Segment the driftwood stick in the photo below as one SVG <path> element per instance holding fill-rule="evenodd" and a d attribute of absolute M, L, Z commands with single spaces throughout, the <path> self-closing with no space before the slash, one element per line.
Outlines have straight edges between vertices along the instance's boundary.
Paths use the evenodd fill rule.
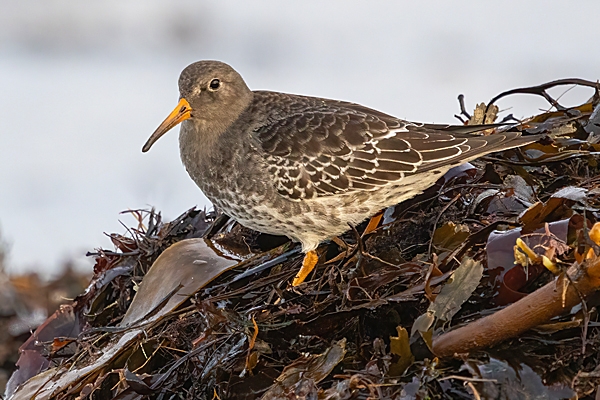
<path fill-rule="evenodd" d="M 563 279 L 558 278 L 515 303 L 489 316 L 482 318 L 467 325 L 443 334 L 433 340 L 433 353 L 439 357 L 448 357 L 492 346 L 510 338 L 515 337 L 534 327 L 547 322 L 552 318 L 570 311 L 573 307 L 580 303 L 581 299 L 600 288 L 600 257 L 595 257 L 586 261 L 582 266 L 577 263 L 569 268 L 568 272 L 573 282 L 568 284 L 566 292 L 563 291 Z"/>

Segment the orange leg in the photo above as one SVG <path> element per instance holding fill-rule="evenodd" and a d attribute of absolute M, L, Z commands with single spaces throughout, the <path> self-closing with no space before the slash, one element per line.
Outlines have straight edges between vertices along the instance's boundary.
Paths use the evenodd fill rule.
<path fill-rule="evenodd" d="M 315 250 L 311 250 L 306 253 L 300 270 L 295 277 L 292 283 L 292 286 L 297 286 L 304 282 L 304 281 L 317 264 L 318 260 L 318 256 Z"/>
<path fill-rule="evenodd" d="M 378 226 L 383 216 L 383 211 L 378 212 L 378 213 L 371 217 L 367 226 L 364 231 L 362 236 L 366 235 L 374 231 Z"/>
<path fill-rule="evenodd" d="M 292 283 L 292 286 L 297 286 L 304 282 L 307 277 L 312 271 L 315 267 L 318 261 L 318 257 L 316 251 L 312 250 L 305 254 L 303 261 L 302 266 L 300 270 L 295 277 Z M 370 220 L 363 234 L 363 236 L 372 232 L 377 228 L 383 216 L 383 211 L 381 211 L 373 216 Z"/>

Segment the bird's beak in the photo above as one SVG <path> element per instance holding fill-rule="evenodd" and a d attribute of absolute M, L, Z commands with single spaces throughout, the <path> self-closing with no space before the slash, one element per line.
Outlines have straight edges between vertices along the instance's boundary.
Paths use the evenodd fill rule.
<path fill-rule="evenodd" d="M 147 152 L 156 141 L 167 132 L 174 127 L 186 119 L 190 118 L 192 109 L 190 105 L 186 99 L 181 98 L 177 106 L 153 133 L 142 148 L 142 152 Z"/>

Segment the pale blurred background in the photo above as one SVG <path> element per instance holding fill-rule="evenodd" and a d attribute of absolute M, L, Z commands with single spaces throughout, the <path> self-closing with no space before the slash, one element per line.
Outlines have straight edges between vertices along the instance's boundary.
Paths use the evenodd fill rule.
<path fill-rule="evenodd" d="M 104 0 L 84 1 L 50 0 L 0 0 L 0 233 L 8 248 L 8 268 L 11 273 L 38 270 L 45 276 L 56 274 L 65 260 L 73 259 L 78 268 L 89 269 L 92 263 L 83 254 L 97 247 L 113 248 L 103 232 L 125 232 L 118 219 L 133 225 L 133 221 L 118 213 L 129 208 L 156 207 L 168 221 L 194 205 L 209 206 L 180 163 L 176 131 L 162 138 L 147 155 L 141 153 L 141 145 L 178 102 L 177 75 L 188 64 L 199 59 L 218 59 L 229 63 L 241 72 L 250 87 L 350 100 L 414 121 L 454 123 L 458 107 L 456 96 L 464 92 L 468 109 L 502 91 L 565 77 L 600 78 L 597 26 L 600 4 L 597 0 L 573 2 L 543 1 L 484 2 L 475 0 L 444 2 L 386 1 L 212 1 Z M 499 102 L 517 117 L 529 116 L 547 104 L 539 99 L 520 95 Z M 572 103 L 582 102 L 589 95 L 571 90 Z"/>

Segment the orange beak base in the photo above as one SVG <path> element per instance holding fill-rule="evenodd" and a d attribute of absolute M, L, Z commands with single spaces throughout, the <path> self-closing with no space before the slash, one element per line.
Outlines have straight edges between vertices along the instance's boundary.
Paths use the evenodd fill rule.
<path fill-rule="evenodd" d="M 171 129 L 186 119 L 190 118 L 192 109 L 187 100 L 183 98 L 181 98 L 177 106 L 153 133 L 142 148 L 142 152 L 147 152 L 156 141 Z"/>

